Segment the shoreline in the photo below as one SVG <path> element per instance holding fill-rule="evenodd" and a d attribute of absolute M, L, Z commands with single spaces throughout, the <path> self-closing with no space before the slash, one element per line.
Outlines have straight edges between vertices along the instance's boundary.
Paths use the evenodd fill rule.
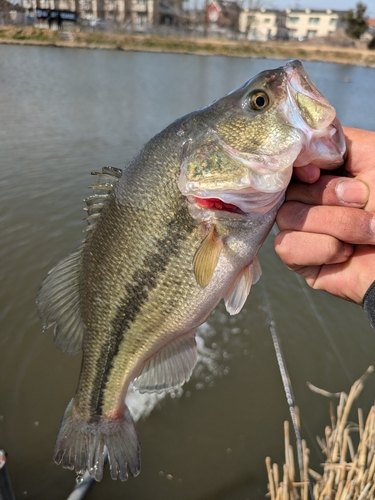
<path fill-rule="evenodd" d="M 375 68 L 375 51 L 367 49 L 334 47 L 329 45 L 314 45 L 303 42 L 282 42 L 278 41 L 260 42 L 238 41 L 201 38 L 185 38 L 173 36 L 147 35 L 98 32 L 62 32 L 40 28 L 6 26 L 0 28 L 0 44 L 33 45 L 66 48 L 75 48 L 101 50 L 146 51 L 146 52 L 192 54 L 205 56 L 210 55 L 219 55 L 223 56 L 278 59 L 301 59 L 307 61 L 317 61 L 370 67 Z"/>

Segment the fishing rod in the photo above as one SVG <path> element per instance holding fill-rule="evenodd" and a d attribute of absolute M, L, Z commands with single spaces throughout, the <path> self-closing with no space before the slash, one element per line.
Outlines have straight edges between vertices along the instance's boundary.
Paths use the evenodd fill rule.
<path fill-rule="evenodd" d="M 303 449 L 300 428 L 297 416 L 295 400 L 291 382 L 284 357 L 276 327 L 276 323 L 274 319 L 269 298 L 264 283 L 264 278 L 259 281 L 268 324 L 272 339 L 278 365 L 283 385 L 294 431 L 296 439 L 297 449 L 297 455 L 301 481 L 303 481 L 304 476 L 303 472 L 304 468 L 303 463 Z M 310 474 L 308 474 L 309 491 L 311 500 L 314 500 L 313 487 Z"/>

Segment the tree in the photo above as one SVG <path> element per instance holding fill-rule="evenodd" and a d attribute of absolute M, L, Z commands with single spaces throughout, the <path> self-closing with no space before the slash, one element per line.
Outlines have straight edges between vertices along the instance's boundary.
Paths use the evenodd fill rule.
<path fill-rule="evenodd" d="M 78 20 L 81 16 L 81 7 L 80 0 L 75 0 L 75 9 L 77 21 L 78 21 Z"/>
<path fill-rule="evenodd" d="M 254 13 L 264 7 L 265 0 L 239 0 L 238 5 L 241 11 L 246 9 L 250 13 L 247 17 L 246 29 L 246 33 L 249 35 L 256 28 L 255 23 L 256 25 L 256 18 Z"/>
<path fill-rule="evenodd" d="M 342 21 L 344 21 L 347 25 L 345 31 L 348 36 L 355 39 L 359 39 L 363 33 L 367 30 L 367 17 L 365 17 L 367 6 L 361 2 L 356 3 L 356 9 L 351 9 L 342 17 Z"/>

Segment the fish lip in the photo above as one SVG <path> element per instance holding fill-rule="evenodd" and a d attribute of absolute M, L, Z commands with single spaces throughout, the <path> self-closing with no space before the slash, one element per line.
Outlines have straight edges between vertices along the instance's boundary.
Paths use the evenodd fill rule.
<path fill-rule="evenodd" d="M 283 107 L 283 113 L 290 122 L 294 122 L 296 127 L 300 129 L 305 137 L 304 144 L 300 152 L 293 165 L 296 168 L 309 165 L 321 166 L 328 165 L 330 168 L 339 166 L 345 161 L 346 149 L 345 139 L 343 131 L 334 108 L 316 86 L 306 71 L 302 63 L 298 60 L 291 60 L 286 63 L 284 67 L 285 75 L 287 82 L 286 89 L 289 96 L 288 103 L 288 108 Z M 313 125 L 307 120 L 298 104 L 298 96 L 304 95 L 323 107 L 327 109 L 327 116 L 321 121 Z"/>
<path fill-rule="evenodd" d="M 298 60 L 292 60 L 287 62 L 283 68 L 285 73 L 286 83 L 286 90 L 289 95 L 288 103 L 291 113 L 289 112 L 290 116 L 295 115 L 299 115 L 302 126 L 302 130 L 306 133 L 307 130 L 321 130 L 327 128 L 335 120 L 336 112 L 334 108 L 316 86 L 306 71 L 302 63 Z M 322 122 L 318 123 L 314 126 L 306 120 L 306 116 L 298 103 L 301 96 L 317 103 L 326 110 L 326 116 Z"/>

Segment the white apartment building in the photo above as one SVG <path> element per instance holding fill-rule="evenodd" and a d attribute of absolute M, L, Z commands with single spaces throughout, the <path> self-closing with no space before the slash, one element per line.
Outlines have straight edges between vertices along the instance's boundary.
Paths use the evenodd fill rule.
<path fill-rule="evenodd" d="M 283 11 L 261 8 L 263 9 L 256 10 L 246 9 L 241 12 L 239 18 L 239 32 L 246 34 L 247 40 L 266 41 L 281 36 L 279 31 L 285 28 L 285 19 L 286 15 Z"/>
<path fill-rule="evenodd" d="M 131 20 L 132 24 L 139 27 L 144 26 L 151 25 L 153 21 L 154 9 L 154 0 L 131 0 L 131 5 L 130 10 Z"/>
<path fill-rule="evenodd" d="M 288 30 L 290 38 L 301 39 L 317 37 L 323 37 L 331 35 L 335 32 L 340 23 L 340 18 L 344 11 L 330 10 L 314 10 L 310 9 L 300 10 L 296 10 L 286 9 L 286 27 Z"/>
<path fill-rule="evenodd" d="M 139 27 L 145 27 L 153 23 L 155 0 L 78 0 L 80 16 L 83 18 L 95 20 L 100 19 L 111 21 L 115 21 L 118 23 L 130 23 Z M 76 11 L 76 0 L 21 0 L 22 6 L 31 10 L 35 10 L 37 6 L 42 9 L 56 9 Z"/>
<path fill-rule="evenodd" d="M 329 10 L 314 10 L 310 9 L 300 10 L 295 10 L 287 9 L 283 11 L 262 8 L 254 10 L 248 9 L 241 11 L 239 18 L 239 29 L 241 33 L 246 34 L 247 40 L 264 41 L 277 38 L 303 39 L 317 37 L 324 37 L 333 34 L 340 25 L 340 17 L 346 11 Z"/>

